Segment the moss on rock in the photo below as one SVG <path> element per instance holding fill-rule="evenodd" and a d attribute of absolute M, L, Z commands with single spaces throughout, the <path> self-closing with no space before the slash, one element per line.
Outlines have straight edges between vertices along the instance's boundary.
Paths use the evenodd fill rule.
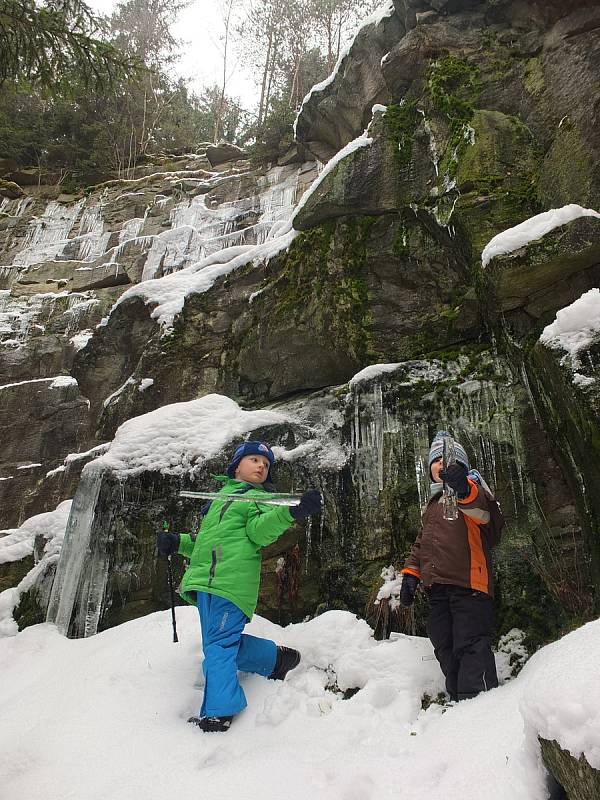
<path fill-rule="evenodd" d="M 395 159 L 400 170 L 406 169 L 410 164 L 413 153 L 413 142 L 416 128 L 420 118 L 415 100 L 410 100 L 388 105 L 383 121 L 385 133 L 394 144 Z"/>
<path fill-rule="evenodd" d="M 577 126 L 566 116 L 558 126 L 552 145 L 541 163 L 540 186 L 539 191 L 545 207 L 559 207 L 569 203 L 577 203 L 584 206 L 594 203 L 592 188 L 595 166 L 592 155 L 583 142 Z"/>
<path fill-rule="evenodd" d="M 312 335 L 322 345 L 346 351 L 353 361 L 361 364 L 368 360 L 371 338 L 370 328 L 369 297 L 366 275 L 366 257 L 371 229 L 376 217 L 356 217 L 333 222 L 328 222 L 301 234 L 295 239 L 286 255 L 276 260 L 275 279 L 267 278 L 261 294 L 253 304 L 254 314 L 263 320 L 263 328 L 309 327 Z M 269 306 L 268 320 L 264 317 L 263 302 Z M 252 347 L 252 343 L 244 342 L 244 348 Z"/>
<path fill-rule="evenodd" d="M 19 605 L 15 609 L 13 616 L 18 625 L 20 631 L 26 627 L 44 622 L 46 618 L 46 611 L 45 604 L 42 602 L 39 591 L 34 588 L 22 595 Z"/>

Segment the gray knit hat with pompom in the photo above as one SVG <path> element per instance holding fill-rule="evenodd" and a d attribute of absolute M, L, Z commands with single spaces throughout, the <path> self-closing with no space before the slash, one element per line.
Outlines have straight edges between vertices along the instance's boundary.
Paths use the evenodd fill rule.
<path fill-rule="evenodd" d="M 430 448 L 428 458 L 428 466 L 430 471 L 432 463 L 437 459 L 443 456 L 443 438 L 448 437 L 452 438 L 450 433 L 446 431 L 438 431 L 435 435 Z M 454 440 L 456 460 L 464 464 L 469 470 L 469 461 L 466 453 L 463 447 L 458 441 Z"/>

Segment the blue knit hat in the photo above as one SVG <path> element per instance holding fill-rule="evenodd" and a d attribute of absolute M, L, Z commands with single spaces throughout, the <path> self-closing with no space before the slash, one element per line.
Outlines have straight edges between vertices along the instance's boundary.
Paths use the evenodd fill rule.
<path fill-rule="evenodd" d="M 267 477 L 266 482 L 272 482 L 271 470 L 275 461 L 275 457 L 273 452 L 269 446 L 259 441 L 248 441 L 237 446 L 230 463 L 225 473 L 231 478 L 235 478 L 235 471 L 243 457 L 250 455 L 262 455 L 268 459 L 270 465 Z"/>
<path fill-rule="evenodd" d="M 431 464 L 437 459 L 443 456 L 443 437 L 448 437 L 452 438 L 450 433 L 446 431 L 438 431 L 435 435 L 430 448 L 428 458 L 428 465 L 430 473 L 431 471 Z M 455 439 L 454 441 L 456 460 L 464 464 L 469 470 L 469 461 L 466 453 L 463 447 Z"/>

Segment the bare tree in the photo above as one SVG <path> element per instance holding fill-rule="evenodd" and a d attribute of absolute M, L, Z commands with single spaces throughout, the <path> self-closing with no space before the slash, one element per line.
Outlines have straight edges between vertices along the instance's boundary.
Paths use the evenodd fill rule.
<path fill-rule="evenodd" d="M 120 101 L 121 107 L 119 111 L 127 121 L 125 126 L 129 131 L 128 140 L 122 144 L 122 155 L 119 160 L 128 174 L 134 169 L 140 156 L 146 154 L 153 144 L 156 132 L 175 94 L 175 90 L 165 78 L 164 67 L 176 61 L 179 42 L 172 35 L 171 28 L 181 11 L 189 5 L 190 0 L 123 0 L 116 8 L 110 20 L 115 42 L 124 52 L 132 54 L 144 65 L 145 70 L 141 79 L 137 84 L 130 86 Z"/>
<path fill-rule="evenodd" d="M 241 31 L 240 42 L 243 48 L 246 61 L 259 75 L 260 95 L 257 114 L 257 129 L 262 129 L 275 101 L 280 110 L 283 100 L 291 110 L 297 108 L 306 92 L 305 82 L 309 77 L 317 82 L 325 77 L 335 64 L 343 46 L 351 36 L 360 21 L 376 4 L 378 0 L 251 0 Z M 321 61 L 314 55 L 319 52 L 326 54 L 322 74 L 315 76 L 315 68 Z"/>
<path fill-rule="evenodd" d="M 378 4 L 376 0 L 308 0 L 308 13 L 313 23 L 315 32 L 320 45 L 326 54 L 328 70 L 333 69 L 341 53 L 342 45 L 350 37 L 362 18 L 368 14 Z"/>
<path fill-rule="evenodd" d="M 289 29 L 289 6 L 294 4 L 294 0 L 252 0 L 240 30 L 246 59 L 250 66 L 260 74 L 260 97 L 257 118 L 258 126 L 262 125 L 268 111 L 270 98 L 278 77 L 287 33 Z"/>
<path fill-rule="evenodd" d="M 233 21 L 234 11 L 237 4 L 237 0 L 226 0 L 222 9 L 222 16 L 224 31 L 221 38 L 222 44 L 222 59 L 223 63 L 221 87 L 219 103 L 215 112 L 213 140 L 216 144 L 221 137 L 223 132 L 223 119 L 225 114 L 226 104 L 226 89 L 228 77 L 228 61 L 230 38 L 233 31 Z"/>

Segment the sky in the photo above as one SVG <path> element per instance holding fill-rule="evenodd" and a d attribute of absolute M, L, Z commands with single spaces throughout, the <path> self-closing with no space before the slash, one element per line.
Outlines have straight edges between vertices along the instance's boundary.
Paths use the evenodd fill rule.
<path fill-rule="evenodd" d="M 224 29 L 220 10 L 222 5 L 221 0 L 193 0 L 189 7 L 182 12 L 178 22 L 173 29 L 174 36 L 182 41 L 181 58 L 176 69 L 177 74 L 190 81 L 191 87 L 198 93 L 206 86 L 222 82 L 222 53 L 219 38 Z M 231 65 L 228 76 L 227 90 L 230 95 L 239 98 L 243 108 L 249 109 L 258 103 L 259 92 L 248 70 L 240 62 L 234 50 L 228 58 Z M 89 4 L 96 12 L 109 15 L 116 5 L 116 0 L 90 0 Z M 240 8 L 247 0 L 239 0 Z"/>

